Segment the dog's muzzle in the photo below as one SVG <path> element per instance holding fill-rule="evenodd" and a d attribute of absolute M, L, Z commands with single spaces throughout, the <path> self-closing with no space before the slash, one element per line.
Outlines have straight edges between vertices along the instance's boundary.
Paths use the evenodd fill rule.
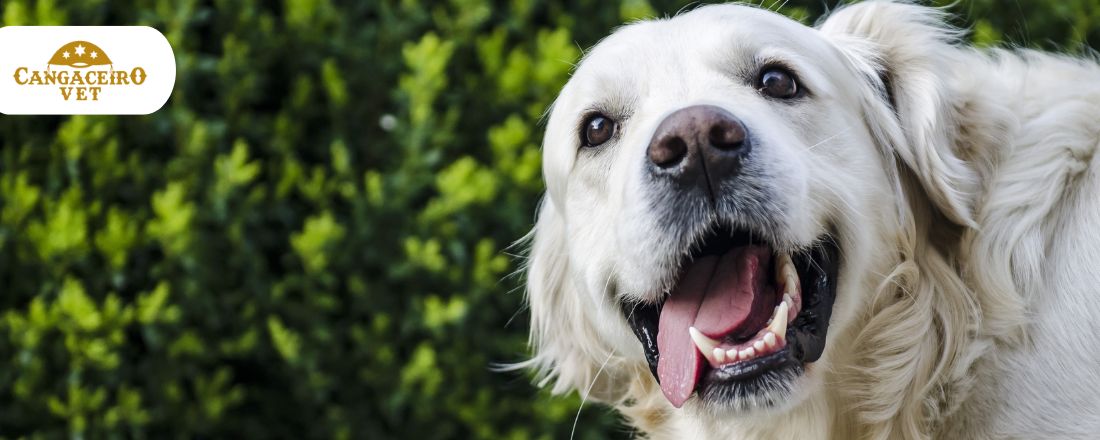
<path fill-rule="evenodd" d="M 668 235 L 680 237 L 683 248 L 671 250 L 681 256 L 669 278 L 675 281 L 665 292 L 651 292 L 660 299 L 655 303 L 633 304 L 625 309 L 631 327 L 642 343 L 650 368 L 672 406 L 680 407 L 695 393 L 704 401 L 739 408 L 756 396 L 775 405 L 780 398 L 775 390 L 788 390 L 807 365 L 822 355 L 835 292 L 840 251 L 828 233 L 813 243 L 791 246 L 781 222 L 781 206 L 769 191 L 764 159 L 754 160 L 752 139 L 745 124 L 724 108 L 708 105 L 697 105 L 676 110 L 659 123 L 647 149 L 645 166 L 650 178 L 650 203 Z"/>

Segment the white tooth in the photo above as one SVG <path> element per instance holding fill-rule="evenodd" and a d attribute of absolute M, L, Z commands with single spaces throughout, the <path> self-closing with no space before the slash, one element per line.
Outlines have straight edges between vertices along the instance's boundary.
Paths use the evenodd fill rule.
<path fill-rule="evenodd" d="M 778 256 L 775 273 L 777 282 L 782 282 L 786 278 L 787 274 L 793 270 L 793 263 L 789 254 L 783 253 Z"/>
<path fill-rule="evenodd" d="M 785 291 L 792 294 L 799 286 L 799 279 L 797 272 L 789 255 L 784 254 L 780 261 L 779 268 L 777 275 L 777 282 L 782 283 Z"/>
<path fill-rule="evenodd" d="M 793 298 L 789 293 L 785 293 L 783 297 L 783 302 L 787 303 L 788 307 L 793 306 Z"/>
<path fill-rule="evenodd" d="M 779 337 L 785 336 L 785 333 L 787 324 L 788 306 L 786 302 L 782 302 L 777 308 L 771 324 L 770 324 L 768 328 Z"/>
<path fill-rule="evenodd" d="M 719 348 L 714 348 L 712 353 L 713 357 L 717 364 L 721 364 L 726 362 L 726 351 Z"/>
<path fill-rule="evenodd" d="M 702 354 L 707 355 L 712 354 L 719 342 L 712 339 L 703 334 L 694 327 L 689 327 L 689 335 Z"/>
<path fill-rule="evenodd" d="M 754 348 L 750 347 L 745 349 L 740 352 L 740 357 L 742 360 L 746 359 L 750 359 L 754 357 L 755 357 L 755 352 Z"/>
<path fill-rule="evenodd" d="M 783 267 L 782 272 L 783 270 L 783 275 L 785 279 L 792 279 L 797 281 L 798 279 L 797 272 L 793 265 L 787 265 Z"/>
<path fill-rule="evenodd" d="M 781 259 L 779 264 L 781 274 L 786 278 L 793 275 L 797 280 L 797 272 L 789 255 L 785 254 Z"/>
<path fill-rule="evenodd" d="M 739 353 L 738 352 L 735 348 L 731 348 L 726 352 L 726 356 L 728 361 L 733 362 L 737 361 L 739 357 Z"/>
<path fill-rule="evenodd" d="M 777 341 L 776 336 L 773 332 L 769 331 L 765 335 L 763 339 L 766 346 L 772 348 L 776 346 Z"/>
<path fill-rule="evenodd" d="M 765 342 L 762 340 L 758 340 L 754 342 L 753 347 L 757 352 L 762 352 L 765 348 Z"/>

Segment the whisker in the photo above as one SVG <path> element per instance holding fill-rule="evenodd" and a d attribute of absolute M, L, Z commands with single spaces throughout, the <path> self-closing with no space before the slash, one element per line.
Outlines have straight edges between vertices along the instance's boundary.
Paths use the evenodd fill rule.
<path fill-rule="evenodd" d="M 599 369 L 587 388 L 581 402 L 575 417 L 571 432 L 570 439 L 571 440 L 575 438 L 575 433 L 581 411 L 589 396 L 598 378 L 616 351 L 612 350 Z"/>
<path fill-rule="evenodd" d="M 849 127 L 837 133 L 822 140 L 807 148 L 807 152 L 839 136 L 851 131 L 852 127 Z"/>

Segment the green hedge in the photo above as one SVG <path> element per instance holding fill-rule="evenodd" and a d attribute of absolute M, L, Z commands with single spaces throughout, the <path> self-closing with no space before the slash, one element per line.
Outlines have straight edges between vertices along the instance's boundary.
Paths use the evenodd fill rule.
<path fill-rule="evenodd" d="M 524 358 L 527 326 L 522 301 L 519 249 L 508 247 L 529 229 L 542 184 L 539 176 L 541 117 L 584 49 L 625 20 L 676 13 L 685 2 L 486 0 L 337 2 L 328 0 L 141 0 L 132 2 L 4 0 L 0 5 L 4 25 L 137 24 L 160 28 L 175 49 L 179 74 L 173 96 L 161 111 L 145 117 L 0 117 L 0 363 L 0 438 L 306 438 L 513 439 L 570 437 L 580 398 L 553 398 L 533 387 L 525 374 L 491 372 L 492 364 Z M 1024 44 L 1076 48 L 1097 39 L 1099 0 L 998 2 L 986 0 L 956 4 L 983 44 L 1003 38 Z M 627 437 L 629 433 L 607 409 L 587 405 L 577 422 L 577 438 Z M 820 1 L 791 1 L 782 11 L 809 21 L 822 12 Z"/>

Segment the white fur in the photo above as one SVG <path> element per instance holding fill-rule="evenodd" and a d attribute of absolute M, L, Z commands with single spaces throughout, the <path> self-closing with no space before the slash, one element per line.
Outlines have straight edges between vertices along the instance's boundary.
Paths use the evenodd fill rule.
<path fill-rule="evenodd" d="M 939 10 L 902 3 L 871 1 L 842 8 L 813 29 L 766 11 L 740 5 L 706 6 L 670 19 L 631 24 L 615 32 L 589 52 L 553 106 L 544 143 L 545 198 L 532 237 L 528 283 L 534 357 L 529 363 L 556 392 L 576 390 L 617 407 L 641 432 L 658 439 L 799 438 L 875 439 L 976 438 L 1094 438 L 1100 431 L 1100 201 L 1100 175 L 1092 158 L 1100 139 L 1100 68 L 1092 61 L 1028 51 L 979 51 L 961 46 Z M 806 246 L 833 224 L 844 256 L 825 353 L 796 384 L 796 393 L 780 409 L 718 415 L 690 401 L 682 410 L 669 405 L 646 367 L 641 347 L 624 320 L 619 304 L 653 299 L 670 284 L 686 236 L 665 235 L 645 202 L 642 159 L 657 124 L 672 111 L 701 102 L 721 106 L 740 117 L 759 142 L 753 148 L 771 177 L 763 184 L 784 208 L 774 237 L 781 248 Z M 739 76 L 763 60 L 780 60 L 794 66 L 812 97 L 790 106 L 765 99 Z M 595 151 L 578 146 L 580 118 L 595 105 L 621 119 L 618 137 Z"/>

